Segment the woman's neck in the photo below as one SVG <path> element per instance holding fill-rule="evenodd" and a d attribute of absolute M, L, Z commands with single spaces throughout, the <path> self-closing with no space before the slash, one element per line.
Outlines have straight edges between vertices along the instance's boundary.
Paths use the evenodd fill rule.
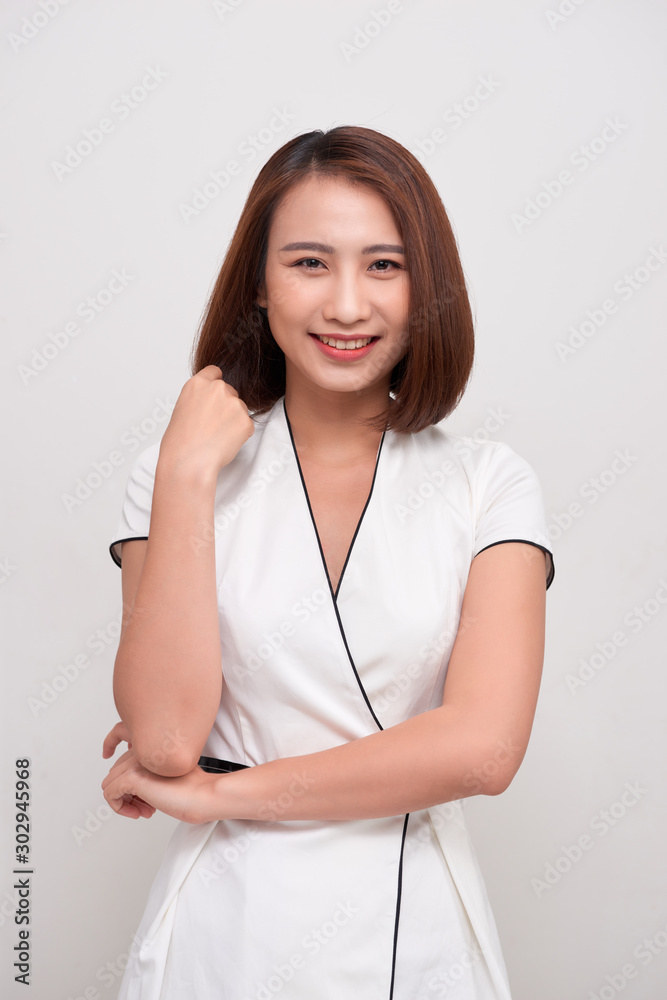
<path fill-rule="evenodd" d="M 385 407 L 389 400 L 388 388 L 374 386 L 365 391 L 339 392 L 321 389 L 317 386 L 291 383 L 288 379 L 285 395 L 285 406 L 297 450 L 302 458 L 318 464 L 341 465 L 359 460 L 376 453 L 383 433 L 366 423 L 365 419 L 378 415 Z"/>

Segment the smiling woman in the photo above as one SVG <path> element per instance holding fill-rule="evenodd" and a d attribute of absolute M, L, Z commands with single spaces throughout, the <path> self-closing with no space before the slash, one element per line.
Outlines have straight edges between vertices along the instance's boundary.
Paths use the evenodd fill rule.
<path fill-rule="evenodd" d="M 392 369 L 407 353 L 406 329 L 408 317 L 409 283 L 400 237 L 388 205 L 373 189 L 343 179 L 314 174 L 296 184 L 284 198 L 274 214 L 268 244 L 265 271 L 257 302 L 266 310 L 271 333 L 285 356 L 286 384 L 305 383 L 338 392 L 354 391 L 373 396 L 373 411 L 380 412 L 387 402 Z M 306 232 L 327 233 L 332 242 L 290 241 L 290 235 Z M 364 246 L 368 232 L 383 234 L 386 241 Z M 373 353 L 373 365 L 353 365 Z M 317 253 L 321 256 L 302 258 L 303 250 Z"/>
<path fill-rule="evenodd" d="M 302 1000 L 327 996 L 407 1000 L 456 987 L 459 1000 L 508 1000 L 510 992 L 492 913 L 463 817 L 462 800 L 473 794 L 496 795 L 508 787 L 526 752 L 537 700 L 544 652 L 545 593 L 554 574 L 539 483 L 530 465 L 506 444 L 487 441 L 470 450 L 442 424 L 465 390 L 473 360 L 473 322 L 456 246 L 443 204 L 425 170 L 401 144 L 368 128 L 344 126 L 295 137 L 269 159 L 253 184 L 206 311 L 187 380 L 160 443 L 141 452 L 132 469 L 111 552 L 121 569 L 125 619 L 114 670 L 114 697 L 121 719 L 104 741 L 106 758 L 125 740 L 129 746 L 103 781 L 105 798 L 121 816 L 149 818 L 158 809 L 180 819 L 149 896 L 118 1000 L 281 997 Z"/>
<path fill-rule="evenodd" d="M 317 131 L 289 140 L 262 168 L 250 192 L 215 285 L 194 352 L 193 371 L 213 363 L 220 368 L 253 413 L 265 413 L 286 390 L 284 353 L 276 350 L 276 332 L 267 312 L 266 294 L 258 294 L 266 280 L 273 310 L 290 307 L 293 290 L 312 299 L 306 282 L 325 283 L 329 300 L 318 318 L 322 328 L 307 327 L 307 332 L 325 335 L 381 334 L 355 312 L 361 302 L 350 301 L 350 296 L 374 291 L 395 310 L 400 296 L 403 310 L 401 337 L 383 345 L 382 358 L 393 360 L 389 383 L 391 395 L 368 423 L 379 429 L 389 427 L 399 431 L 416 431 L 443 419 L 458 404 L 470 375 L 474 353 L 473 321 L 464 276 L 450 222 L 435 185 L 419 162 L 399 143 L 371 129 L 338 127 L 326 133 Z M 375 372 L 375 350 L 369 352 L 365 372 Z M 348 301 L 330 301 L 333 291 Z M 368 299 L 362 309 L 373 309 Z M 345 376 L 355 383 L 356 373 Z"/>

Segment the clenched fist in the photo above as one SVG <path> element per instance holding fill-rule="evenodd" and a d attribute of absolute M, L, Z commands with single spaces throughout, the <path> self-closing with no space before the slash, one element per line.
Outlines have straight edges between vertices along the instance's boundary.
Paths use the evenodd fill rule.
<path fill-rule="evenodd" d="M 160 444 L 160 462 L 174 468 L 214 476 L 233 459 L 241 447 L 254 434 L 254 425 L 246 405 L 232 386 L 223 381 L 221 368 L 210 364 L 199 371 L 185 383 L 177 400 L 168 425 Z"/>

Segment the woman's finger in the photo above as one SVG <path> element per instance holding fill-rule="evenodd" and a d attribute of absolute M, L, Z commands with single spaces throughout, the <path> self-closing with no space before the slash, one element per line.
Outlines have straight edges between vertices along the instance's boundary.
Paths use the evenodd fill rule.
<path fill-rule="evenodd" d="M 141 818 L 151 818 L 155 811 L 155 809 L 136 796 L 125 795 L 121 799 L 108 802 L 117 814 L 130 818 L 136 819 Z"/>
<path fill-rule="evenodd" d="M 156 809 L 139 796 L 132 790 L 136 783 L 136 773 L 131 759 L 132 755 L 128 751 L 112 768 L 101 784 L 104 796 L 111 808 L 118 813 L 133 818 L 137 818 L 142 815 L 150 817 Z"/>
<path fill-rule="evenodd" d="M 222 371 L 218 366 L 210 364 L 201 369 L 197 374 L 211 380 L 217 380 L 222 379 Z"/>
<path fill-rule="evenodd" d="M 132 746 L 129 730 L 123 721 L 119 721 L 112 729 L 104 739 L 102 755 L 105 759 L 111 757 L 120 742 L 125 741 L 128 743 L 128 748 Z"/>
<path fill-rule="evenodd" d="M 140 797 L 126 793 L 122 798 L 116 810 L 117 814 L 125 816 L 129 818 L 151 818 L 157 810 Z"/>
<path fill-rule="evenodd" d="M 136 760 L 133 751 L 128 750 L 114 762 L 101 784 L 103 791 L 111 782 L 116 780 L 130 768 L 131 768 Z"/>

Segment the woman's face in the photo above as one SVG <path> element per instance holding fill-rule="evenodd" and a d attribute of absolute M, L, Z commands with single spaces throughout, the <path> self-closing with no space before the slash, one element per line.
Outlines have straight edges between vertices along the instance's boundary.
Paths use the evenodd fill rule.
<path fill-rule="evenodd" d="M 275 211 L 270 229 L 264 287 L 260 291 L 257 303 L 265 307 L 273 336 L 286 357 L 286 391 L 292 391 L 300 385 L 331 391 L 363 393 L 387 403 L 391 370 L 406 353 L 409 281 L 400 237 L 388 205 L 370 186 L 353 184 L 344 179 L 311 174 L 289 191 Z"/>

